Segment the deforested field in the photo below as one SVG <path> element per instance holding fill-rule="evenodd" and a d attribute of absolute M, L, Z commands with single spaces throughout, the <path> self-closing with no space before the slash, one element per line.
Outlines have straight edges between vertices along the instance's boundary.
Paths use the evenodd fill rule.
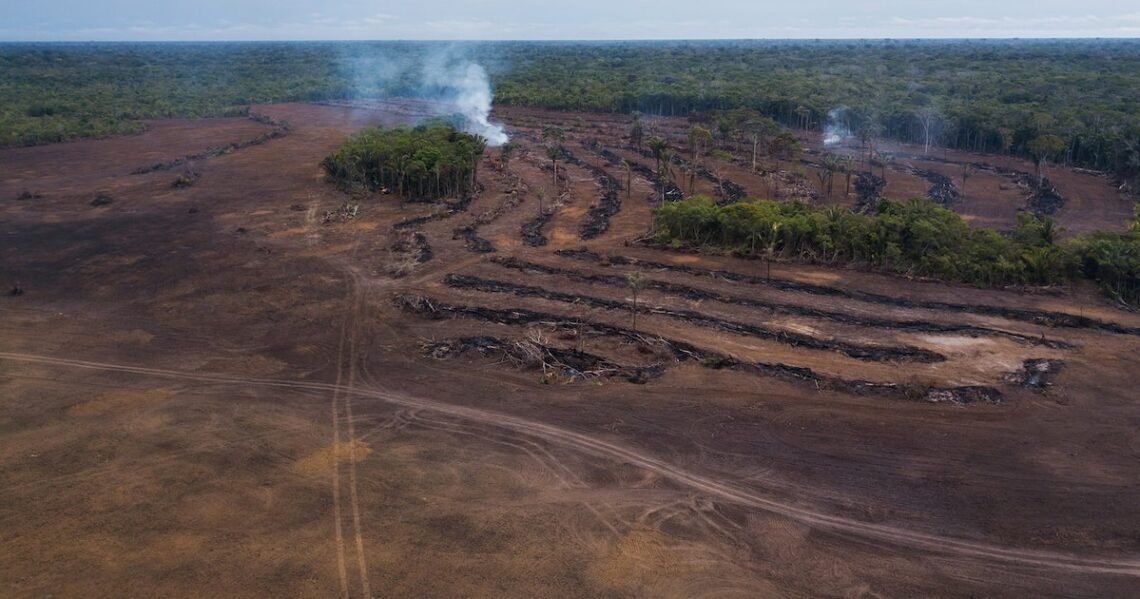
<path fill-rule="evenodd" d="M 563 112 L 508 106 L 493 113 L 518 147 L 507 164 L 491 146 L 480 157 L 476 194 L 437 202 L 404 202 L 394 193 L 346 194 L 328 181 L 319 164 L 352 133 L 376 124 L 414 123 L 428 110 L 418 100 L 255 104 L 247 117 L 152 121 L 146 133 L 0 151 L 0 428 L 0 596 L 696 597 L 1134 596 L 1140 582 L 1139 314 L 1122 309 L 1087 282 L 1048 288 L 981 288 L 816 261 L 759 258 L 652 243 L 653 211 L 662 201 L 655 157 L 629 139 L 630 115 Z M 890 197 L 922 197 L 974 164 L 950 207 L 975 226 L 1009 229 L 1027 208 L 1035 164 L 1022 158 L 883 141 L 882 171 Z M 734 201 L 745 195 L 853 207 L 859 196 L 837 177 L 829 195 L 818 175 L 825 152 L 860 158 L 857 138 L 824 149 L 822 131 L 794 131 L 804 150 L 793 162 L 752 170 L 748 145 L 728 145 L 687 182 L 681 149 L 672 168 L 684 193 Z M 1050 165 L 1046 174 L 1065 203 L 1050 210 L 1062 237 L 1126 228 L 1134 203 L 1116 181 L 1096 171 Z M 682 149 L 691 125 L 684 117 L 643 117 L 653 134 Z M 546 153 L 551 125 L 564 134 L 556 160 Z"/>

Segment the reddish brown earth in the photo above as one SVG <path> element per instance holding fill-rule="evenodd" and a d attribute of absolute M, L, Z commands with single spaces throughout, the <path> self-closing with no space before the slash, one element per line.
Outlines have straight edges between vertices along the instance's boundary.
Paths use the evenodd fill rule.
<path fill-rule="evenodd" d="M 485 190 L 461 213 L 419 227 L 435 255 L 422 265 L 393 250 L 393 223 L 443 209 L 384 196 L 365 198 L 355 220 L 322 222 L 348 199 L 324 181 L 317 163 L 350 132 L 369 123 L 408 121 L 421 109 L 404 103 L 367 110 L 307 105 L 265 106 L 258 111 L 293 124 L 289 136 L 194 164 L 201 177 L 188 189 L 171 187 L 178 170 L 129 175 L 141 166 L 256 137 L 270 128 L 244 119 L 158 124 L 141 136 L 0 151 L 0 282 L 19 281 L 25 294 L 0 297 L 0 590 L 3 596 L 561 596 L 1134 596 L 1140 585 L 1140 420 L 1137 330 L 1049 326 L 996 309 L 1058 312 L 1140 330 L 1140 316 L 1115 310 L 1087 288 L 1035 294 L 965 288 L 840 269 L 776 263 L 769 277 L 762 262 L 655 250 L 631 243 L 649 228 L 651 184 L 640 176 L 604 235 L 583 243 L 578 230 L 601 189 L 587 167 L 561 164 L 558 188 L 535 136 L 551 120 L 567 127 L 571 152 L 623 182 L 626 174 L 580 145 L 592 136 L 624 156 L 625 118 L 511 110 L 502 114 L 522 149 L 505 172 L 490 149 L 480 174 Z M 499 353 L 426 356 L 423 346 L 463 336 L 492 335 L 508 345 L 537 339 L 554 348 L 573 349 L 582 330 L 584 350 L 622 366 L 660 366 L 663 374 L 642 384 L 559 369 L 520 368 Z M 1057 215 L 1070 230 L 1120 227 L 1126 213 L 1106 180 L 1053 170 L 1059 189 L 1082 199 Z M 543 312 L 536 325 L 511 325 L 410 313 L 394 296 L 428 297 L 432 304 Z M 820 380 L 727 368 L 721 359 L 679 361 L 652 340 L 660 336 L 735 360 L 811 368 Z M 982 201 L 999 184 L 977 176 L 961 209 L 981 223 L 1012 223 L 1018 206 L 1013 195 Z M 790 341 L 911 348 L 938 353 L 943 362 L 874 361 Z M 443 281 L 450 273 L 561 293 L 597 303 L 455 288 Z M 1066 366 L 1045 390 L 1022 389 L 1005 378 L 1030 358 L 1060 359 Z M 993 387 L 1003 401 L 965 405 L 922 401 L 928 388 Z M 639 293 L 638 341 L 604 332 L 631 328 L 631 292 L 620 280 L 635 270 L 658 284 Z M 538 214 L 538 189 L 555 213 L 544 229 L 547 246 L 525 245 L 519 230 Z M 742 335 L 670 315 L 684 310 L 769 332 Z M 476 254 L 452 231 L 468 223 L 498 251 Z M 765 179 L 725 164 L 726 175 L 761 196 Z M 834 380 L 898 384 L 899 389 L 851 393 Z M 648 262 L 749 275 L 751 280 L 649 266 Z M 583 246 L 610 259 L 582 261 L 554 252 Z M 898 174 L 890 189 L 927 188 Z M 794 282 L 832 289 L 831 295 L 794 290 Z M 703 292 L 702 300 L 671 292 L 681 286 Z M 105 207 L 89 205 L 99 192 L 115 199 Z M 491 258 L 530 262 L 522 271 Z M 682 133 L 682 120 L 658 125 Z M 17 200 L 25 189 L 43 197 Z"/>

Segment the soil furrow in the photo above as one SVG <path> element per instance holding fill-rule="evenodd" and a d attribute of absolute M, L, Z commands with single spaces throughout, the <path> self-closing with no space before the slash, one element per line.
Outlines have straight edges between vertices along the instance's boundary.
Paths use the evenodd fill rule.
<path fill-rule="evenodd" d="M 945 357 L 935 352 L 912 346 L 885 346 L 860 344 L 816 338 L 808 335 L 717 318 L 697 311 L 672 309 L 658 306 L 640 306 L 638 310 L 644 309 L 645 313 L 663 316 L 706 327 L 778 342 L 795 347 L 839 352 L 856 359 L 872 361 L 900 361 L 932 363 L 945 361 Z M 632 306 L 627 302 L 589 296 L 552 291 L 536 286 L 529 286 L 459 274 L 448 274 L 443 281 L 453 288 L 490 292 L 510 293 L 522 297 L 538 297 L 554 301 L 612 310 L 629 310 Z"/>
<path fill-rule="evenodd" d="M 907 299 L 777 278 L 769 278 L 716 269 L 709 269 L 683 265 L 644 260 L 620 255 L 603 255 L 587 250 L 557 250 L 554 254 L 567 258 L 591 262 L 674 271 L 697 276 L 720 278 L 736 282 L 767 286 L 783 291 L 790 291 L 857 300 L 865 302 L 912 309 L 922 309 L 959 312 L 998 317 L 1058 328 L 1090 329 L 1126 335 L 1140 336 L 1140 327 L 1131 327 L 1119 324 L 1061 312 L 1013 308 L 983 304 L 969 304 Z"/>
<path fill-rule="evenodd" d="M 614 337 L 635 343 L 664 346 L 677 361 L 695 361 L 707 368 L 736 370 L 808 383 L 819 389 L 837 390 L 857 394 L 873 393 L 877 396 L 938 402 L 947 401 L 964 404 L 980 402 L 1001 403 L 1005 399 L 998 389 L 984 386 L 934 387 L 918 389 L 905 385 L 844 378 L 820 374 L 810 368 L 778 363 L 741 361 L 726 355 L 700 348 L 683 341 L 643 334 L 631 329 L 599 322 L 568 318 L 554 314 L 519 308 L 511 309 L 497 309 L 474 306 L 449 304 L 423 296 L 401 295 L 395 298 L 399 306 L 406 311 L 432 318 L 459 317 L 512 326 L 544 325 L 572 331 L 585 327 L 590 334 Z"/>
<path fill-rule="evenodd" d="M 695 301 L 708 300 L 724 303 L 768 310 L 776 313 L 822 319 L 853 325 L 912 332 L 953 333 L 1002 337 L 1029 344 L 1040 345 L 1054 349 L 1071 349 L 1073 345 L 1064 341 L 1021 334 L 968 324 L 949 324 L 926 321 L 877 318 L 824 310 L 795 304 L 775 302 L 727 295 L 707 290 L 665 281 L 645 278 L 642 283 L 645 288 Z M 626 276 L 593 274 L 526 261 L 511 257 L 502 257 L 491 261 L 506 268 L 564 277 L 581 282 L 603 284 L 618 287 L 629 287 Z"/>

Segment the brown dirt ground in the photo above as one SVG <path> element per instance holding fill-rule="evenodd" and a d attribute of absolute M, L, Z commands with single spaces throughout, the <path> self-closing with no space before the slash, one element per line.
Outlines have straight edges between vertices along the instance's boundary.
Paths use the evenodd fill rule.
<path fill-rule="evenodd" d="M 202 177 L 189 189 L 172 189 L 175 172 L 128 175 L 140 166 L 255 137 L 267 127 L 242 119 L 157 123 L 145 135 L 0 152 L 0 282 L 20 281 L 26 294 L 0 297 L 0 590 L 3 596 L 414 596 L 418 597 L 861 596 L 1131 596 L 1140 585 L 1140 408 L 1136 404 L 1138 336 L 934 308 L 903 308 L 665 270 L 645 269 L 646 277 L 733 296 L 860 317 L 981 327 L 986 334 L 912 332 L 644 291 L 641 306 L 696 310 L 725 319 L 847 343 L 918 346 L 946 356 L 941 363 L 878 362 L 717 330 L 654 314 L 638 318 L 638 329 L 746 360 L 784 363 L 836 377 L 924 386 L 987 385 L 1002 391 L 1004 403 L 960 406 L 830 390 L 805 381 L 677 363 L 621 339 L 590 333 L 584 348 L 621 364 L 662 364 L 665 374 L 643 385 L 517 368 L 494 356 L 425 357 L 421 344 L 466 335 L 491 335 L 510 341 L 537 335 L 564 349 L 575 345 L 574 335 L 549 325 L 505 326 L 465 318 L 432 320 L 396 308 L 392 295 L 411 292 L 452 304 L 531 310 L 629 327 L 629 313 L 506 294 L 453 290 L 441 280 L 456 273 L 625 302 L 627 288 L 505 268 L 467 249 L 452 231 L 483 214 L 476 231 L 503 255 L 587 274 L 626 275 L 635 267 L 571 260 L 552 251 L 583 246 L 604 254 L 764 276 L 763 262 L 659 251 L 630 243 L 648 229 L 651 185 L 639 176 L 606 235 L 584 244 L 576 233 L 600 191 L 588 170 L 569 165 L 557 194 L 536 136 L 548 121 L 567 126 L 572 151 L 595 165 L 602 161 L 579 144 L 591 136 L 620 151 L 626 118 L 511 109 L 500 114 L 523 147 L 506 173 L 490 150 L 480 176 L 485 189 L 465 212 L 421 227 L 436 256 L 404 278 L 391 278 L 393 223 L 439 209 L 386 196 L 365 198 L 357 220 L 322 224 L 322 215 L 347 200 L 324 180 L 317 165 L 351 131 L 374 122 L 405 122 L 423 112 L 415 103 L 376 103 L 367 110 L 318 105 L 273 105 L 257 109 L 294 125 L 288 137 L 195 164 Z M 1045 293 L 981 290 L 844 269 L 776 263 L 771 277 L 905 299 L 1063 312 L 1140 328 L 1140 316 L 1115 310 L 1086 287 Z M 1062 192 L 1081 199 L 1057 217 L 1070 231 L 1120 227 L 1126 213 L 1105 180 L 1053 170 Z M 1065 360 L 1055 384 L 1040 393 L 1004 381 L 1027 357 Z M 534 249 L 521 242 L 520 226 L 537 214 L 537 190 L 565 200 L 545 229 L 549 245 Z M 991 203 L 971 199 L 958 208 L 985 224 L 1013 223 L 1017 198 L 995 194 Z M 757 194 L 766 180 L 725 164 L 727 175 Z M 1067 350 L 1013 339 L 1007 334 L 1069 342 Z M 999 184 L 980 177 L 971 181 L 971 197 Z M 680 136 L 684 122 L 665 120 L 657 126 Z M 926 188 L 897 174 L 893 189 Z M 110 206 L 89 205 L 97 192 L 115 197 Z M 17 201 L 25 188 L 44 197 Z"/>

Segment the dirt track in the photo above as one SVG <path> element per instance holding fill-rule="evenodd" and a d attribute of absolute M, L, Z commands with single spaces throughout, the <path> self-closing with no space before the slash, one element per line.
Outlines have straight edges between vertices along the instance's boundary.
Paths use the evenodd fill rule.
<path fill-rule="evenodd" d="M 263 135 L 271 127 L 241 119 L 158 126 L 144 136 L 0 152 L 0 277 L 22 283 L 25 295 L 0 298 L 0 587 L 6 595 L 333 596 L 915 596 L 1128 596 L 1140 583 L 1140 445 L 1132 357 L 1140 347 L 1140 317 L 1107 307 L 1090 288 L 1038 295 L 968 289 L 845 270 L 775 264 L 769 277 L 760 262 L 667 252 L 625 244 L 646 232 L 654 187 L 637 172 L 627 193 L 625 172 L 579 142 L 591 137 L 625 157 L 619 116 L 584 117 L 517 110 L 503 115 L 523 147 L 505 173 L 489 150 L 479 198 L 457 209 L 369 198 L 355 220 L 321 222 L 346 200 L 321 179 L 317 163 L 345 134 L 369 122 L 415 118 L 416 104 L 362 111 L 330 106 L 286 105 L 258 109 L 293 126 L 287 136 L 194 163 L 200 176 L 189 189 L 172 189 L 173 171 L 130 175 L 136 168 Z M 480 334 L 586 351 L 617 364 L 664 369 L 641 385 L 556 368 L 544 374 L 473 353 L 441 359 L 423 355 L 426 343 Z M 547 314 L 549 324 L 506 326 L 465 318 L 429 319 L 406 312 L 392 299 L 401 293 L 444 303 Z M 666 338 L 718 353 L 718 359 L 685 360 L 603 330 L 630 330 L 630 290 L 620 282 L 639 269 L 651 282 L 639 295 L 638 336 Z M 855 394 L 768 371 L 730 369 L 724 359 L 806 369 L 827 380 L 865 380 L 900 390 Z M 535 136 L 550 119 L 561 120 L 578 163 L 561 161 L 558 188 Z M 579 238 L 591 208 L 608 192 L 604 173 L 621 184 L 620 204 L 596 239 Z M 1007 378 L 1032 359 L 1063 360 L 1064 366 L 1044 390 L 1024 389 Z M 391 225 L 436 214 L 415 224 L 434 257 L 408 266 Z M 944 360 L 869 360 L 810 344 L 841 348 L 915 348 Z M 1001 402 L 960 405 L 931 391 L 971 386 L 997 389 Z M 523 226 L 538 216 L 538 188 L 550 213 L 541 248 L 524 243 Z M 761 194 L 767 181 L 725 166 L 732 181 Z M 584 247 L 605 259 L 575 260 L 554 252 Z M 504 291 L 464 289 L 457 281 L 496 281 Z M 733 323 L 754 334 L 727 333 L 709 323 Z M 89 204 L 97 192 L 115 198 L 108 207 Z M 492 261 L 471 237 L 493 245 Z M 27 188 L 43 198 L 15 200 Z"/>

